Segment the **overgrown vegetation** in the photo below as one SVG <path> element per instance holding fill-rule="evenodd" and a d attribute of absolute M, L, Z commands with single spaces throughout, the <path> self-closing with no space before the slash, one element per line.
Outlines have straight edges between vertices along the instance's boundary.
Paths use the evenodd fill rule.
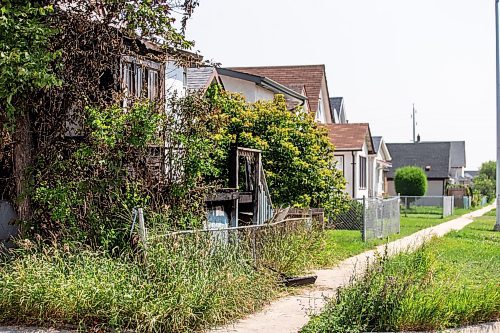
<path fill-rule="evenodd" d="M 108 251 L 81 250 L 75 251 L 56 246 L 38 248 L 28 241 L 23 244 L 24 248 L 5 255 L 0 262 L 0 322 L 39 325 L 78 325 L 83 330 L 130 329 L 141 332 L 190 332 L 230 321 L 257 310 L 282 291 L 278 282 L 281 278 L 278 271 L 290 274 L 302 272 L 310 266 L 314 249 L 311 245 L 321 236 L 320 230 L 302 223 L 261 229 L 257 235 L 252 229 L 242 230 L 239 234 L 209 233 L 179 234 L 166 237 L 151 237 L 146 256 L 127 255 L 111 256 Z"/>
<path fill-rule="evenodd" d="M 420 167 L 412 166 L 406 166 L 396 170 L 394 181 L 397 194 L 398 193 L 404 196 L 422 196 L 426 193 L 428 184 L 427 183 L 427 177 L 424 171 Z"/>
<path fill-rule="evenodd" d="M 169 230 L 201 227 L 205 218 L 204 199 L 206 194 L 225 184 L 228 178 L 228 156 L 232 145 L 263 149 L 263 161 L 273 201 L 277 205 L 290 205 L 302 207 L 323 207 L 330 215 L 343 206 L 343 177 L 334 166 L 333 149 L 325 133 L 307 113 L 288 109 L 282 96 L 271 102 L 246 103 L 242 97 L 224 92 L 214 85 L 204 97 L 194 93 L 182 98 L 164 90 L 159 82 L 158 98 L 154 98 L 142 91 L 129 92 L 124 86 L 124 58 L 131 57 L 139 61 L 156 63 L 159 67 L 173 60 L 179 66 L 197 66 L 201 60 L 186 50 L 193 44 L 184 37 L 185 22 L 198 2 L 192 0 L 152 3 L 148 1 L 95 1 L 79 0 L 71 8 L 48 1 L 36 6 L 22 1 L 3 1 L 2 11 L 8 30 L 19 42 L 6 35 L 3 57 L 17 59 L 17 54 L 38 58 L 37 62 L 18 63 L 14 68 L 28 73 L 23 82 L 14 81 L 20 90 L 10 90 L 8 80 L 1 82 L 0 109 L 3 119 L 14 125 L 2 127 L 0 160 L 4 161 L 0 177 L 5 183 L 6 197 L 15 203 L 23 234 L 50 243 L 54 241 L 123 250 L 127 248 L 127 228 L 130 224 L 132 207 L 145 207 L 151 222 L 165 224 Z M 175 28 L 173 13 L 178 10 L 184 18 L 180 30 Z M 15 49 L 29 45 L 31 37 L 40 43 L 32 50 Z M 25 27 L 15 20 L 27 18 L 33 24 Z M 2 71 L 10 71 L 13 63 L 3 61 Z M 41 75 L 44 80 L 37 84 L 32 75 Z"/>
<path fill-rule="evenodd" d="M 303 328 L 302 332 L 351 332 L 384 331 L 435 330 L 498 319 L 500 315 L 500 293 L 498 289 L 499 279 L 496 267 L 500 266 L 500 258 L 497 253 L 500 236 L 491 230 L 495 217 L 480 217 L 472 224 L 461 231 L 451 233 L 440 239 L 435 239 L 414 253 L 405 253 L 391 259 L 384 255 L 368 268 L 364 275 L 353 280 L 349 286 L 340 290 L 336 298 L 329 303 L 322 314 L 312 319 L 310 323 Z"/>

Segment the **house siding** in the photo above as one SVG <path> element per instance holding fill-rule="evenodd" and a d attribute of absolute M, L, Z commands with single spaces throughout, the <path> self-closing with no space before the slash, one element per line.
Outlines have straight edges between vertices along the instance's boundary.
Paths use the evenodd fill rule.
<path fill-rule="evenodd" d="M 368 153 L 368 149 L 365 143 L 361 151 L 336 151 L 335 154 L 336 157 L 343 156 L 344 162 L 344 176 L 346 180 L 346 187 L 344 191 L 346 193 L 354 198 L 362 198 L 363 196 L 368 197 L 369 193 L 370 169 L 370 163 Z M 364 157 L 367 158 L 367 177 L 366 181 L 367 185 L 366 188 L 360 188 L 360 167 L 359 165 L 360 157 Z M 354 189 L 352 188 L 354 183 Z"/>
<path fill-rule="evenodd" d="M 445 180 L 428 180 L 428 185 L 427 192 L 424 194 L 427 196 L 440 196 L 445 195 L 444 190 L 445 192 Z M 396 190 L 395 189 L 394 180 L 390 179 L 389 181 L 388 179 L 388 192 L 389 196 L 396 196 L 397 194 Z"/>
<path fill-rule="evenodd" d="M 222 81 L 225 89 L 228 91 L 242 94 L 245 98 L 247 102 L 253 103 L 259 100 L 273 100 L 275 94 L 271 91 L 258 86 L 255 83 L 239 79 L 226 76 L 221 76 Z"/>

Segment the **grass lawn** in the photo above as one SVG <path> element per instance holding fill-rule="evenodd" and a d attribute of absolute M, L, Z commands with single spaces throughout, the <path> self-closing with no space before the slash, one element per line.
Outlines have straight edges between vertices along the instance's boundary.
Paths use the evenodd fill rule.
<path fill-rule="evenodd" d="M 388 238 L 373 240 L 366 242 L 362 241 L 360 231 L 350 230 L 327 230 L 324 237 L 321 241 L 321 251 L 318 252 L 315 258 L 315 266 L 325 268 L 334 266 L 339 262 L 350 257 L 372 249 L 387 242 L 408 236 L 420 230 L 431 227 L 458 217 L 474 210 L 459 209 L 455 209 L 454 214 L 443 219 L 440 215 L 437 219 L 435 215 L 411 215 L 407 217 L 401 216 L 401 224 L 400 233 L 392 235 Z"/>
<path fill-rule="evenodd" d="M 366 275 L 340 291 L 336 299 L 328 304 L 323 313 L 315 318 L 304 328 L 302 332 L 345 332 L 423 330 L 438 330 L 470 324 L 500 319 L 500 233 L 492 231 L 496 216 L 489 214 L 477 219 L 463 230 L 451 233 L 441 238 L 432 240 L 421 249 L 411 254 L 405 253 L 391 259 L 383 257 L 367 271 Z"/>

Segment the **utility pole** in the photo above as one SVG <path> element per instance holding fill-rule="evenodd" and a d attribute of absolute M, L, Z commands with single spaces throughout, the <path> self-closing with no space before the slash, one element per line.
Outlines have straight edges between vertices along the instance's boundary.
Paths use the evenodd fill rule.
<path fill-rule="evenodd" d="M 415 108 L 415 104 L 413 102 L 413 111 L 412 115 L 413 121 L 413 143 L 416 143 L 416 120 L 415 116 L 416 112 Z"/>
<path fill-rule="evenodd" d="M 499 60 L 500 56 L 499 35 L 500 37 L 499 18 L 499 0 L 495 0 L 495 19 L 496 41 L 496 103 L 497 111 L 496 109 L 497 133 L 497 152 L 496 175 L 496 205 L 497 209 L 496 218 L 496 222 L 494 228 L 495 231 L 500 231 L 500 65 Z"/>

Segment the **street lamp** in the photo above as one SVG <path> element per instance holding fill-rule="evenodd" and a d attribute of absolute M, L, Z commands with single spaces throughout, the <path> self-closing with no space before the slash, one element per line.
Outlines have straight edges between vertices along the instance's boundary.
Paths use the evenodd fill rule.
<path fill-rule="evenodd" d="M 496 205 L 497 209 L 496 216 L 496 222 L 494 228 L 495 231 L 500 231 L 500 65 L 499 61 L 500 56 L 499 35 L 500 35 L 499 20 L 499 0 L 495 0 L 495 11 L 496 45 L 496 103 L 497 108 L 496 115 L 497 127 L 496 131 L 497 139 L 497 152 L 496 175 Z"/>

